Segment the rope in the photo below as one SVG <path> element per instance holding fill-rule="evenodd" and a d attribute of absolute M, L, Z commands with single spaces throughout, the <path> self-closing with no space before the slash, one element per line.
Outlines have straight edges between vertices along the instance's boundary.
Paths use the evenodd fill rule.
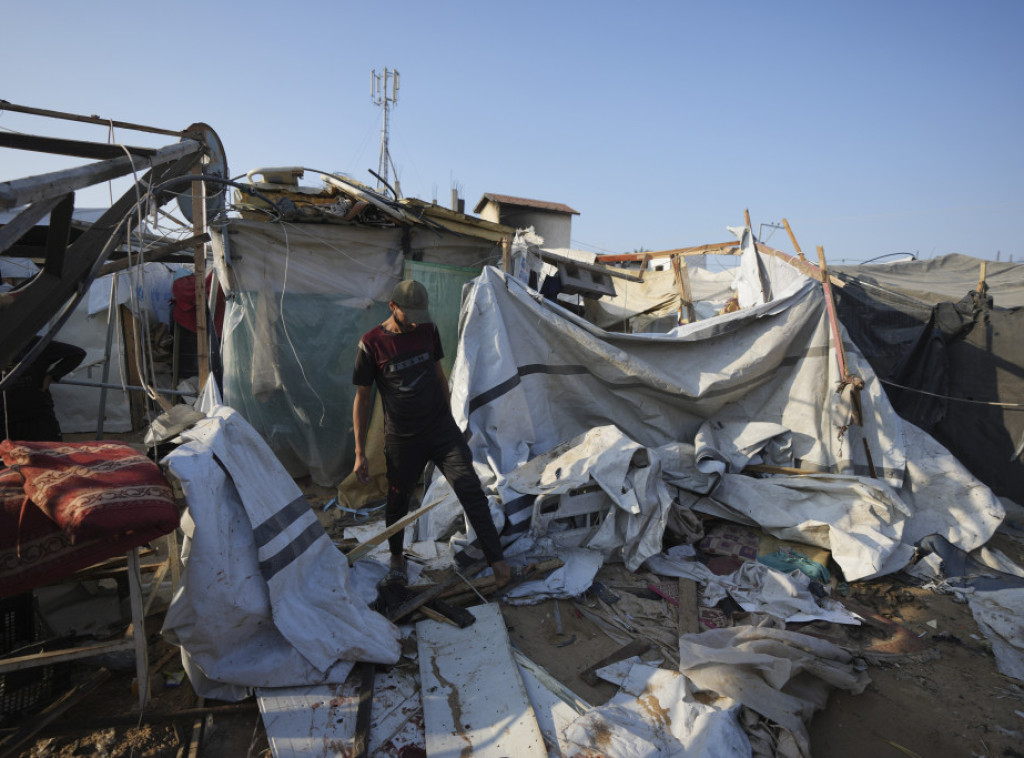
<path fill-rule="evenodd" d="M 943 395 L 916 388 L 903 385 L 887 380 L 879 378 L 883 384 L 895 387 L 901 389 L 942 399 L 990 406 L 1014 409 L 1024 408 L 1024 403 L 1007 403 L 991 401 L 976 400 Z"/>

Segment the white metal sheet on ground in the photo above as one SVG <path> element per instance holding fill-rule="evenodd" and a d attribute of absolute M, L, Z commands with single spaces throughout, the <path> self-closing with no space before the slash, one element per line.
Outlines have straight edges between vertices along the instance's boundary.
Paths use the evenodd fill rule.
<path fill-rule="evenodd" d="M 590 705 L 584 701 L 555 679 L 543 668 L 516 650 L 515 658 L 532 707 L 547 745 L 549 758 L 567 758 L 574 754 L 574 748 L 564 739 L 564 730 L 581 714 L 589 709 Z"/>
<path fill-rule="evenodd" d="M 473 758 L 547 756 L 545 744 L 523 683 L 513 658 L 503 617 L 495 604 L 488 604 L 469 608 L 477 622 L 464 629 L 433 621 L 422 621 L 416 625 L 427 754 L 433 758 L 457 758 L 470 754 Z"/>
<path fill-rule="evenodd" d="M 359 678 L 355 673 L 341 685 L 324 685 L 283 688 L 257 688 L 257 697 L 269 743 L 275 758 L 306 758 L 350 755 L 353 748 L 359 693 Z M 396 667 L 384 671 L 378 671 L 375 680 L 369 740 L 370 755 L 397 756 L 400 748 L 414 744 L 423 745 L 421 708 L 415 677 Z"/>

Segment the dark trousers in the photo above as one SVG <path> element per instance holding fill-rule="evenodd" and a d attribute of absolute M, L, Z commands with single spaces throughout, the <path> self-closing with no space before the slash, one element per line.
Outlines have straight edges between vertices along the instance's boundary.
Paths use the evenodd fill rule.
<path fill-rule="evenodd" d="M 390 526 L 408 514 L 410 499 L 427 462 L 433 462 L 450 484 L 465 512 L 478 538 L 480 546 L 489 564 L 502 559 L 502 551 L 498 535 L 489 511 L 488 502 L 472 464 L 472 458 L 467 444 L 457 425 L 453 422 L 413 438 L 387 437 L 385 444 L 385 454 L 389 487 L 386 508 L 386 524 Z M 389 547 L 392 556 L 402 555 L 404 530 L 389 537 Z"/>

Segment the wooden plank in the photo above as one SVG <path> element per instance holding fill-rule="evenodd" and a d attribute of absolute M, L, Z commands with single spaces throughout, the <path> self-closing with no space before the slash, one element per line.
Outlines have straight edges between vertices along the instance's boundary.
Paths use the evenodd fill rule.
<path fill-rule="evenodd" d="M 360 681 L 360 687 L 358 696 L 353 751 L 353 758 L 367 758 L 368 752 L 375 673 L 375 663 L 364 661 L 357 664 L 356 668 Z"/>
<path fill-rule="evenodd" d="M 679 255 L 674 255 L 671 259 L 672 267 L 679 293 L 680 300 L 682 305 L 686 310 L 688 323 L 692 323 L 697 320 L 690 290 L 688 273 L 685 262 L 682 262 Z"/>
<path fill-rule="evenodd" d="M 19 240 L 58 204 L 64 200 L 63 196 L 57 196 L 28 206 L 23 209 L 12 219 L 0 229 L 0 252 L 6 250 Z"/>
<path fill-rule="evenodd" d="M 197 240 L 193 249 L 194 265 L 197 354 L 197 365 L 200 388 L 204 387 L 209 378 L 210 363 L 209 338 L 207 324 L 207 297 L 205 280 L 206 272 L 206 261 L 205 244 Z M 194 237 L 198 238 L 206 232 L 206 202 L 205 181 L 200 180 L 191 182 L 192 194 L 192 213 Z M 199 175 L 203 168 L 197 163 L 192 170 L 193 175 Z"/>
<path fill-rule="evenodd" d="M 150 689 L 148 647 L 145 625 L 139 556 L 139 548 L 135 547 L 127 552 L 128 568 L 129 599 L 132 621 L 127 632 L 132 638 L 135 655 L 137 684 L 140 710 L 144 710 L 150 700 Z"/>
<path fill-rule="evenodd" d="M 157 153 L 155 148 L 114 145 L 110 144 L 6 132 L 0 132 L 0 147 L 39 152 L 91 159 L 110 159 L 124 156 L 126 150 L 133 155 L 148 156 Z"/>
<path fill-rule="evenodd" d="M 700 632 L 698 597 L 697 590 L 697 583 L 690 578 L 678 577 L 678 636 Z"/>
<path fill-rule="evenodd" d="M 579 675 L 582 680 L 592 686 L 596 686 L 600 681 L 595 672 L 599 669 L 634 656 L 641 656 L 651 648 L 652 644 L 646 640 L 634 639 L 616 651 L 583 670 Z"/>
<path fill-rule="evenodd" d="M 158 262 L 170 257 L 177 253 L 193 247 L 197 243 L 210 242 L 210 235 L 205 233 L 196 237 L 192 237 L 147 250 L 143 255 L 133 258 L 129 256 L 125 258 L 109 262 L 102 267 L 99 275 L 103 276 L 122 271 L 143 262 L 149 263 Z"/>
<path fill-rule="evenodd" d="M 38 275 L 19 291 L 17 299 L 7 304 L 4 318 L 0 320 L 0 365 L 7 365 L 35 333 L 49 322 L 60 307 L 70 298 L 80 298 L 93 280 L 93 270 L 98 262 L 102 263 L 113 246 L 123 235 L 129 234 L 138 219 L 130 212 L 137 204 L 139 196 L 148 192 L 151 185 L 187 170 L 198 157 L 191 153 L 169 165 L 156 167 L 125 192 L 103 215 L 69 246 L 67 255 L 68 265 L 66 275 L 58 279 L 52 276 Z M 122 230 L 112 237 L 111 229 Z M 39 343 L 33 349 L 43 350 Z"/>
<path fill-rule="evenodd" d="M 383 543 L 389 537 L 413 523 L 442 501 L 438 500 L 431 504 L 420 508 L 404 517 L 374 536 L 361 543 L 345 555 L 350 565 L 372 551 L 377 546 Z"/>
<path fill-rule="evenodd" d="M 46 242 L 46 256 L 43 269 L 47 274 L 59 277 L 63 276 L 65 265 L 65 257 L 70 237 L 71 224 L 74 207 L 74 193 L 69 193 L 62 196 L 51 212 L 48 226 Z"/>
<path fill-rule="evenodd" d="M 798 254 L 801 260 L 805 260 L 805 257 L 786 218 L 782 218 L 782 223 L 788 234 L 795 250 Z"/>
<path fill-rule="evenodd" d="M 513 657 L 503 617 L 496 604 L 486 604 L 470 609 L 478 621 L 464 630 L 431 621 L 417 623 L 421 695 L 423 701 L 426 747 L 428 755 L 449 758 L 470 755 L 479 758 L 547 756 L 544 740 Z"/>
<path fill-rule="evenodd" d="M 0 183 L 0 209 L 8 209 L 67 193 L 144 169 L 169 163 L 181 157 L 198 153 L 202 148 L 202 143 L 192 140 L 186 140 L 161 149 L 152 156 L 141 156 L 133 158 L 126 156 L 77 167 Z"/>
<path fill-rule="evenodd" d="M 446 589 L 461 581 L 461 575 L 453 572 L 452 576 L 445 580 L 436 584 L 403 603 L 399 607 L 388 611 L 387 616 L 390 621 L 396 622 L 440 595 Z M 471 565 L 463 573 L 471 577 L 486 567 L 486 562 L 482 561 Z"/>
<path fill-rule="evenodd" d="M 818 245 L 817 249 L 820 270 L 822 275 L 821 279 L 824 291 L 826 307 L 836 353 L 840 378 L 845 382 L 849 375 L 844 347 L 838 320 L 835 303 L 828 274 L 823 246 Z"/>
<path fill-rule="evenodd" d="M 738 253 L 738 242 L 732 241 L 730 242 L 716 243 L 661 251 L 623 254 L 609 254 L 597 256 L 597 263 L 610 263 L 640 261 L 646 259 L 668 257 L 675 255 L 683 255 L 724 254 L 733 255 Z"/>

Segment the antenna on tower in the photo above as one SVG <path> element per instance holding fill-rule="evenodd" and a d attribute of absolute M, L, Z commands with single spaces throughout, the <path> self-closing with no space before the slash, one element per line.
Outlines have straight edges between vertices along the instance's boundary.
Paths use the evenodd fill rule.
<path fill-rule="evenodd" d="M 395 188 L 396 194 L 400 192 L 397 174 L 388 149 L 389 131 L 389 107 L 397 105 L 397 100 L 399 85 L 399 71 L 385 68 L 382 72 L 371 70 L 371 98 L 374 104 L 383 108 L 383 122 L 378 169 L 376 173 L 378 179 L 377 190 L 388 187 L 389 167 L 395 172 Z"/>

